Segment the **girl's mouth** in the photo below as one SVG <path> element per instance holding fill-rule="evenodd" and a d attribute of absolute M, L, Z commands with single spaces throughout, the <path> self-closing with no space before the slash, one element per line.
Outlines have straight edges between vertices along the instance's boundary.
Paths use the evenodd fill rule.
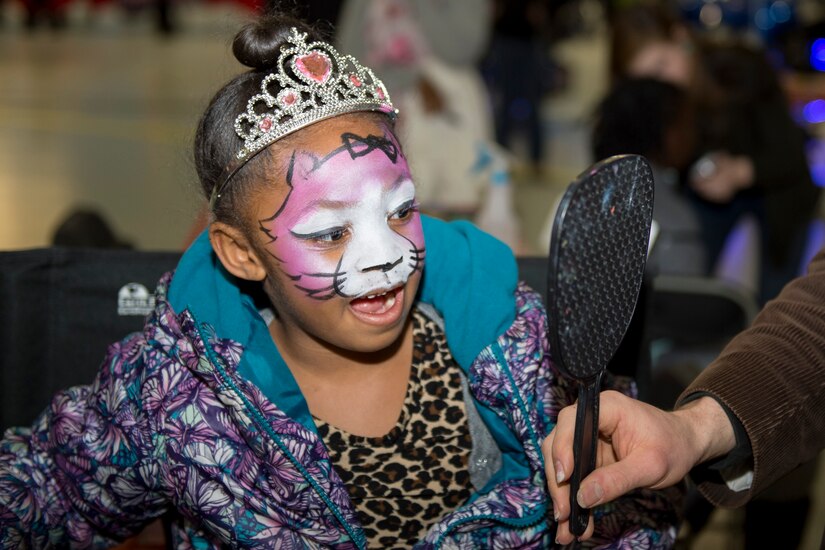
<path fill-rule="evenodd" d="M 353 311 L 358 317 L 371 322 L 391 322 L 400 313 L 403 303 L 404 286 L 400 286 L 381 293 L 373 294 L 350 301 L 350 306 Z"/>

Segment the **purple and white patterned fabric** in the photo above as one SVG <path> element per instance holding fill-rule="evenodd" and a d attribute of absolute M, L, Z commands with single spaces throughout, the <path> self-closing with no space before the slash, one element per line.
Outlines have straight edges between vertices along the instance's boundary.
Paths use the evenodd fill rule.
<path fill-rule="evenodd" d="M 365 544 L 356 513 L 318 435 L 287 416 L 236 371 L 244 349 L 240 344 L 216 337 L 208 325 L 199 325 L 189 311 L 174 312 L 165 298 L 171 274 L 159 282 L 155 310 L 142 330 L 111 346 L 94 383 L 61 391 L 31 427 L 8 430 L 0 444 L 0 548 L 107 547 L 122 541 L 162 514 L 176 511 L 172 531 L 176 548 L 264 547 L 269 548 L 358 548 Z M 505 423 L 522 446 L 529 476 L 522 479 L 505 479 L 434 525 L 420 548 L 544 548 L 552 546 L 554 529 L 551 506 L 546 490 L 540 442 L 550 432 L 559 409 L 575 401 L 574 393 L 548 359 L 546 319 L 540 297 L 523 285 L 517 290 L 517 319 L 501 337 L 479 355 L 469 371 L 470 390 Z M 674 542 L 678 521 L 675 502 L 662 492 L 640 492 L 597 510 L 597 532 L 591 545 L 601 548 L 669 548 Z"/>

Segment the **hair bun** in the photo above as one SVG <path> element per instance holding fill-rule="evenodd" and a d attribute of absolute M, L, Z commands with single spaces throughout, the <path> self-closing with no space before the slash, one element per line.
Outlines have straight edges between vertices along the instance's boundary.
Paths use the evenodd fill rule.
<path fill-rule="evenodd" d="M 261 17 L 255 21 L 244 26 L 235 36 L 232 46 L 233 54 L 240 63 L 255 70 L 265 70 L 274 68 L 278 58 L 281 46 L 286 43 L 291 28 L 295 27 L 299 30 L 310 34 L 309 39 L 314 41 L 312 30 L 301 20 L 285 15 L 269 15 Z"/>

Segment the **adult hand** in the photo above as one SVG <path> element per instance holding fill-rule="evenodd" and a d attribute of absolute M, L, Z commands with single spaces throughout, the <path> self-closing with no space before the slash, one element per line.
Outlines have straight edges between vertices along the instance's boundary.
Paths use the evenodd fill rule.
<path fill-rule="evenodd" d="M 753 186 L 754 174 L 753 162 L 748 157 L 731 155 L 725 152 L 715 152 L 700 160 L 692 174 L 689 182 L 694 191 L 707 201 L 722 204 L 730 202 L 738 191 Z"/>
<path fill-rule="evenodd" d="M 604 391 L 600 395 L 599 429 L 596 469 L 582 481 L 577 497 L 579 505 L 588 508 L 611 501 L 636 488 L 661 489 L 678 483 L 695 465 L 728 452 L 734 447 L 735 439 L 732 426 L 721 406 L 712 397 L 702 397 L 673 412 L 667 412 L 614 391 Z M 554 506 L 554 516 L 558 522 L 557 541 L 566 545 L 575 539 L 569 528 L 570 500 L 569 479 L 574 466 L 573 446 L 576 406 L 572 405 L 561 411 L 555 428 L 543 442 L 542 449 L 547 470 L 548 487 Z M 590 524 L 580 539 L 585 540 L 593 534 L 593 521 L 591 515 Z"/>

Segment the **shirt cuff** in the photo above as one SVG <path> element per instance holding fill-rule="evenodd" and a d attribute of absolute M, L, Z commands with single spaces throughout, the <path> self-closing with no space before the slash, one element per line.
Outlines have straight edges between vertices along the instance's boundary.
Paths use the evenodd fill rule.
<path fill-rule="evenodd" d="M 722 479 L 731 490 L 736 492 L 748 490 L 752 486 L 753 476 L 753 458 L 752 447 L 746 431 L 741 421 L 725 404 L 712 394 L 700 391 L 689 395 L 681 402 L 684 404 L 704 396 L 708 396 L 716 400 L 727 416 L 733 429 L 735 438 L 735 447 L 727 454 L 698 465 L 696 469 L 710 470 L 718 473 Z"/>

